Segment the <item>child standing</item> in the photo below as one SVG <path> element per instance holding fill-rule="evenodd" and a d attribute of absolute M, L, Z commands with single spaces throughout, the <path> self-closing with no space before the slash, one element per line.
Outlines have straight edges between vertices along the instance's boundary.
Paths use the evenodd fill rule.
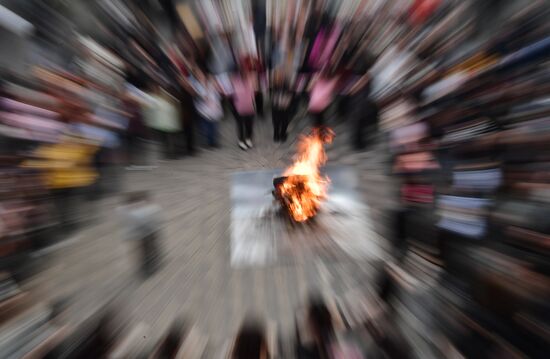
<path fill-rule="evenodd" d="M 238 145 L 243 151 L 253 147 L 252 139 L 253 123 L 255 112 L 255 91 L 252 78 L 253 74 L 242 71 L 240 75 L 235 76 L 233 79 L 233 105 L 237 122 L 238 138 Z"/>
<path fill-rule="evenodd" d="M 203 74 L 199 72 L 195 81 L 192 82 L 196 94 L 194 98 L 194 104 L 197 112 L 200 118 L 200 125 L 207 140 L 208 147 L 218 147 L 218 140 L 217 142 L 218 132 L 217 125 L 223 116 L 223 109 L 220 95 L 216 86 L 214 78 Z"/>
<path fill-rule="evenodd" d="M 148 192 L 134 192 L 127 195 L 126 204 L 122 209 L 126 218 L 128 229 L 128 240 L 136 241 L 139 248 L 139 263 L 141 273 L 146 277 L 152 275 L 158 267 L 160 260 L 161 253 L 159 240 L 160 224 L 159 213 L 160 215 L 160 207 L 150 201 Z"/>

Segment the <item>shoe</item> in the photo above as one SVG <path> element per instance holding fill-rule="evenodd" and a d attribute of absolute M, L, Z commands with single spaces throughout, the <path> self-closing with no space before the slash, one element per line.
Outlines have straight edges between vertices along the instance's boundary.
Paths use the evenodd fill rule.
<path fill-rule="evenodd" d="M 252 139 L 247 139 L 245 142 L 247 147 L 249 148 L 253 148 L 253 144 L 251 140 Z"/>
<path fill-rule="evenodd" d="M 242 141 L 240 141 L 239 140 L 238 145 L 242 150 L 247 150 L 248 148 L 246 144 Z"/>

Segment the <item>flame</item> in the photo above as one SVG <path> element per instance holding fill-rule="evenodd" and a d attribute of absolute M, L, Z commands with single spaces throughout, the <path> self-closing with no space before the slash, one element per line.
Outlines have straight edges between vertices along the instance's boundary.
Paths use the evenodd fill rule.
<path fill-rule="evenodd" d="M 321 176 L 319 168 L 326 162 L 327 158 L 323 145 L 332 142 L 334 135 L 333 131 L 329 129 L 314 129 L 310 135 L 302 136 L 299 140 L 297 148 L 297 153 L 294 159 L 294 163 L 282 174 L 286 177 L 279 189 L 280 195 L 284 198 L 290 213 L 294 220 L 298 222 L 302 222 L 314 216 L 317 212 L 323 200 L 326 198 L 328 185 L 330 182 L 329 178 L 325 176 Z"/>

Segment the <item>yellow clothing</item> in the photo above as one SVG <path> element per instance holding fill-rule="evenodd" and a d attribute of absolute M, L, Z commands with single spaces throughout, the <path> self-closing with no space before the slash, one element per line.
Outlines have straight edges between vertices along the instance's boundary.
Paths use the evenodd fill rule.
<path fill-rule="evenodd" d="M 51 189 L 56 189 L 80 187 L 84 187 L 93 184 L 96 180 L 98 175 L 91 165 L 91 161 L 98 148 L 94 146 L 71 143 L 61 143 L 59 144 L 40 146 L 34 153 L 35 159 L 28 160 L 22 163 L 22 167 L 39 169 L 43 171 L 44 180 L 47 186 Z"/>
<path fill-rule="evenodd" d="M 485 55 L 484 53 L 479 53 L 472 56 L 464 61 L 449 69 L 448 74 L 452 74 L 458 72 L 474 72 L 482 69 L 495 63 L 498 59 L 498 57 Z"/>

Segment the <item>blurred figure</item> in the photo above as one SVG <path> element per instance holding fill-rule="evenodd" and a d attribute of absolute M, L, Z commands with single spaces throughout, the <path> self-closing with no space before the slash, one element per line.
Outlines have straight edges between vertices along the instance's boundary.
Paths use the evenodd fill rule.
<path fill-rule="evenodd" d="M 127 164 L 132 168 L 145 165 L 141 160 L 143 153 L 143 149 L 142 142 L 147 136 L 145 125 L 143 121 L 142 113 L 139 102 L 128 92 L 126 92 L 123 97 L 124 110 L 128 115 L 129 122 L 127 130 L 125 134 L 126 140 L 126 156 Z"/>
<path fill-rule="evenodd" d="M 82 218 L 79 217 L 83 189 L 88 188 L 97 181 L 98 173 L 92 166 L 93 157 L 98 148 L 94 142 L 77 137 L 68 135 L 62 137 L 60 143 L 40 145 L 34 152 L 32 157 L 22 163 L 22 167 L 40 169 L 43 174 L 44 183 L 52 191 L 53 197 L 58 213 L 58 218 L 62 231 L 74 230 Z"/>
<path fill-rule="evenodd" d="M 411 358 L 411 348 L 407 341 L 400 330 L 394 318 L 393 318 L 385 312 L 380 315 L 378 315 L 376 319 L 369 319 L 364 323 L 366 331 L 375 343 L 375 349 L 371 350 L 376 353 L 373 353 L 373 357 L 381 357 L 391 359 L 406 359 Z"/>
<path fill-rule="evenodd" d="M 337 336 L 331 312 L 321 298 L 312 298 L 308 306 L 307 313 L 307 324 L 308 330 L 313 340 L 312 344 L 308 346 L 300 346 L 298 349 L 298 358 L 333 359 L 360 359 L 364 358 L 359 348 L 353 343 L 343 340 Z"/>
<path fill-rule="evenodd" d="M 248 321 L 243 324 L 236 337 L 230 357 L 232 359 L 267 359 L 271 358 L 269 353 L 268 346 L 264 331 L 262 325 L 256 322 Z"/>
<path fill-rule="evenodd" d="M 178 113 L 177 108 L 174 103 L 175 100 L 164 90 L 158 84 L 151 87 L 152 91 L 148 94 L 149 98 L 144 113 L 145 121 L 148 126 L 157 133 L 160 141 L 164 148 L 164 154 L 166 159 L 174 159 L 177 155 L 177 148 L 178 134 L 181 130 L 181 122 Z"/>
<path fill-rule="evenodd" d="M 180 105 L 180 121 L 183 127 L 183 132 L 185 143 L 185 148 L 186 154 L 191 156 L 195 154 L 195 134 L 196 120 L 197 116 L 192 94 L 190 89 L 180 84 L 178 87 L 177 98 Z"/>
<path fill-rule="evenodd" d="M 254 32 L 256 40 L 256 44 L 260 61 L 265 63 L 265 55 L 266 49 L 265 40 L 267 28 L 266 8 L 266 4 L 265 0 L 257 0 L 252 2 L 252 12 Z"/>
<path fill-rule="evenodd" d="M 308 107 L 308 113 L 312 120 L 312 125 L 316 127 L 321 127 L 325 125 L 326 119 L 326 111 L 331 104 L 337 91 L 338 79 L 335 74 L 325 69 L 315 76 L 310 85 L 310 95 Z"/>
<path fill-rule="evenodd" d="M 347 101 L 347 113 L 352 129 L 352 137 L 351 142 L 354 149 L 359 150 L 365 149 L 366 141 L 365 137 L 370 137 L 375 130 L 378 123 L 378 107 L 377 105 L 370 96 L 370 82 L 366 74 L 363 79 L 362 77 L 350 91 Z"/>
<path fill-rule="evenodd" d="M 180 351 L 183 344 L 185 340 L 187 329 L 184 321 L 178 318 L 171 325 L 168 331 L 161 340 L 157 347 L 154 349 L 152 354 L 147 356 L 148 359 L 175 359 L 181 357 Z"/>
<path fill-rule="evenodd" d="M 321 17 L 319 27 L 314 40 L 313 40 L 307 60 L 309 69 L 316 71 L 321 71 L 330 66 L 329 62 L 335 48 L 340 37 L 341 31 L 341 27 L 337 22 L 332 19 L 328 13 L 324 13 Z"/>
<path fill-rule="evenodd" d="M 285 142 L 287 139 L 287 131 L 288 125 L 291 119 L 291 108 L 293 96 L 290 90 L 284 75 L 281 71 L 276 71 L 272 93 L 272 109 L 273 135 L 274 142 Z"/>
<path fill-rule="evenodd" d="M 238 145 L 243 151 L 253 147 L 252 138 L 254 115 L 255 117 L 255 105 L 254 101 L 255 95 L 255 91 L 253 85 L 253 73 L 242 71 L 240 73 L 234 76 L 232 81 L 233 87 L 232 101 L 237 125 L 238 141 Z"/>
<path fill-rule="evenodd" d="M 124 213 L 127 225 L 127 240 L 137 242 L 139 249 L 139 263 L 140 271 L 144 277 L 148 277 L 154 273 L 158 267 L 161 258 L 160 233 L 160 207 L 150 201 L 149 193 L 145 192 L 133 192 L 127 196 L 125 206 L 121 209 Z"/>
<path fill-rule="evenodd" d="M 117 184 L 143 188 L 158 188 L 171 220 L 166 234 L 181 235 L 174 251 L 184 250 L 188 265 L 158 273 L 156 280 L 130 285 L 114 253 L 99 259 L 110 248 L 101 236 L 110 235 L 112 198 L 103 195 L 91 211 L 88 194 L 113 192 L 123 141 L 128 166 L 133 169 L 142 155 L 140 139 L 154 131 L 165 158 L 177 158 L 182 152 L 195 153 L 195 129 L 201 129 L 209 146 L 218 147 L 218 126 L 224 116 L 221 97 L 230 102 L 235 115 L 239 148 L 251 149 L 255 118 L 263 118 L 264 103 L 271 102 L 274 142 L 285 142 L 297 94 L 309 94 L 305 110 L 323 137 L 330 135 L 329 124 L 358 150 L 367 149 L 374 131 L 384 131 L 380 146 L 367 153 L 354 154 L 336 147 L 330 160 L 358 173 L 357 188 L 365 193 L 374 210 L 356 217 L 353 207 L 338 213 L 330 208 L 314 223 L 302 226 L 299 236 L 317 237 L 327 215 L 373 222 L 381 242 L 394 240 L 394 251 L 380 257 L 385 270 L 379 281 L 379 298 L 371 298 L 372 265 L 353 257 L 341 267 L 322 263 L 343 253 L 332 246 L 265 246 L 252 237 L 249 252 L 274 249 L 279 255 L 264 259 L 289 263 L 287 255 L 300 255 L 296 269 L 335 297 L 328 303 L 312 298 L 306 313 L 305 340 L 297 349 L 298 358 L 547 358 L 550 322 L 550 145 L 550 1 L 448 0 L 272 0 L 4 1 L 0 5 L 0 21 L 3 55 L 0 64 L 0 358 L 37 357 L 59 332 L 50 326 L 47 307 L 27 316 L 27 301 L 41 306 L 50 296 L 75 289 L 84 304 L 55 318 L 54 325 L 93 318 L 63 341 L 63 351 L 48 358 L 135 358 L 108 351 L 121 342 L 115 335 L 125 324 L 110 312 L 101 319 L 91 313 L 97 298 L 124 289 L 134 324 L 164 326 L 178 308 L 190 305 L 211 331 L 207 335 L 215 349 L 228 334 L 210 322 L 232 316 L 212 309 L 226 298 L 215 298 L 228 257 L 211 244 L 230 228 L 234 237 L 242 218 L 226 215 L 238 201 L 225 201 L 223 193 L 212 192 L 228 181 L 215 175 L 257 166 L 278 167 L 285 146 L 262 146 L 246 164 L 231 152 L 202 153 L 200 159 L 163 164 L 154 175 L 127 173 Z M 160 210 L 145 191 L 128 194 L 121 209 L 127 221 L 128 238 L 135 242 L 139 272 L 146 278 L 157 271 L 161 251 Z M 252 278 L 232 270 L 230 281 L 245 285 L 234 300 L 236 309 L 246 305 L 237 299 L 258 279 L 266 281 L 266 293 L 253 293 L 254 305 L 293 308 L 303 280 L 301 273 L 288 283 L 289 294 L 279 290 L 287 274 L 263 276 L 264 269 L 251 269 Z M 152 358 L 181 358 L 183 341 L 208 349 L 207 341 L 189 337 L 182 322 L 178 321 L 154 344 L 139 333 L 135 350 L 155 348 Z M 278 354 L 261 325 L 247 322 L 240 330 L 229 356 L 236 358 L 267 358 Z M 99 219 L 62 245 L 43 248 L 58 239 L 49 229 L 60 228 L 64 237 L 88 218 Z M 349 122 L 344 127 L 326 117 L 338 95 L 344 97 L 337 112 Z M 47 264 L 51 257 L 52 263 L 28 283 L 21 283 L 37 264 Z M 174 293 L 173 278 L 191 294 L 190 299 Z M 134 99 L 125 92 L 125 79 L 134 85 Z M 308 257 L 319 263 L 319 273 L 310 270 Z M 195 300 L 203 293 L 212 294 L 212 301 Z M 331 203 L 344 198 L 329 190 Z M 149 84 L 149 96 L 136 90 Z M 258 230 L 278 231 L 269 223 Z M 371 299 L 383 308 L 372 312 Z M 346 186 L 356 182 L 346 175 Z"/>
<path fill-rule="evenodd" d="M 218 123 L 223 116 L 223 110 L 220 95 L 216 86 L 215 79 L 209 75 L 208 76 L 199 71 L 197 74 L 197 78 L 193 81 L 193 87 L 196 92 L 194 100 L 195 108 L 200 118 L 200 126 L 209 146 L 214 148 L 219 147 L 218 138 Z"/>
<path fill-rule="evenodd" d="M 120 308 L 111 307 L 109 306 L 102 308 L 77 326 L 71 328 L 66 333 L 67 335 L 58 343 L 42 354 L 33 354 L 41 358 L 50 359 L 64 358 L 73 359 L 94 359 L 107 358 L 111 357 L 111 349 L 118 339 L 120 326 L 118 322 L 119 318 Z"/>

